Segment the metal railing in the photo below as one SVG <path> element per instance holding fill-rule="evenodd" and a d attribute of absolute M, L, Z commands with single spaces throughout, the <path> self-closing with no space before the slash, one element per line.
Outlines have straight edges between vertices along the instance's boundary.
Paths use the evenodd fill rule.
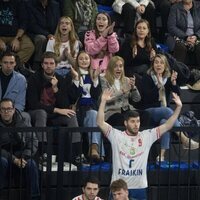
<path fill-rule="evenodd" d="M 108 199 L 110 179 L 112 172 L 112 167 L 111 150 L 110 145 L 106 138 L 101 137 L 105 145 L 106 153 L 105 162 L 94 163 L 90 160 L 86 162 L 85 157 L 87 157 L 88 147 L 88 138 L 87 133 L 90 132 L 99 131 L 99 128 L 78 128 L 48 127 L 46 128 L 0 128 L 0 132 L 1 134 L 5 132 L 14 133 L 18 132 L 23 135 L 27 132 L 32 132 L 31 144 L 33 147 L 33 133 L 42 134 L 42 139 L 46 133 L 47 135 L 47 142 L 43 142 L 39 143 L 39 147 L 36 155 L 33 155 L 34 152 L 30 151 L 31 157 L 37 164 L 39 178 L 38 176 L 40 196 L 39 199 L 58 200 L 69 200 L 81 193 L 81 186 L 85 177 L 92 174 L 99 177 L 101 184 L 100 196 L 104 199 Z M 170 148 L 167 154 L 167 162 L 156 162 L 156 156 L 158 155 L 160 148 L 160 143 L 156 142 L 150 151 L 148 163 L 148 181 L 149 185 L 148 190 L 148 200 L 175 200 L 196 200 L 200 199 L 200 150 L 199 148 L 193 151 L 182 149 L 180 141 L 172 139 L 170 143 Z M 19 168 L 17 172 L 19 174 L 13 174 L 14 169 L 12 165 L 10 165 L 7 176 L 6 183 L 0 190 L 0 199 L 16 200 L 31 199 L 31 191 L 29 187 L 32 182 L 31 178 L 28 185 L 24 178 L 25 174 L 23 168 Z M 16 149 L 15 143 L 9 144 L 4 144 L 0 140 L 1 159 L 2 157 L 2 150 L 6 147 L 12 155 Z M 80 132 L 82 136 L 82 140 L 77 144 L 71 144 L 72 135 L 76 132 Z M 183 132 L 193 131 L 200 132 L 200 128 L 188 127 L 182 127 L 180 128 L 173 128 L 173 131 L 185 131 Z M 22 153 L 25 144 L 22 142 L 20 147 L 18 146 Z M 196 141 L 200 141 L 200 133 L 195 136 Z M 3 167 L 2 163 L 0 163 L 0 172 L 2 171 Z M 79 153 L 74 154 L 75 150 Z M 16 177 L 17 175 L 17 182 L 15 181 Z"/>

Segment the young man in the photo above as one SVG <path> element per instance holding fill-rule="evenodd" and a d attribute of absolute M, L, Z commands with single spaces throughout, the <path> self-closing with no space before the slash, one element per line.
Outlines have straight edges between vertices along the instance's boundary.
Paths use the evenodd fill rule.
<path fill-rule="evenodd" d="M 161 137 L 164 133 L 172 128 L 175 121 L 179 115 L 182 107 L 182 102 L 177 94 L 173 93 L 173 99 L 176 104 L 176 108 L 172 116 L 163 124 L 158 127 L 140 132 L 139 130 L 140 126 L 140 118 L 138 113 L 134 111 L 130 111 L 126 113 L 124 124 L 127 130 L 122 131 L 115 129 L 105 122 L 104 116 L 104 112 L 106 103 L 113 98 L 111 90 L 105 90 L 102 95 L 98 113 L 97 116 L 97 124 L 101 129 L 103 133 L 108 139 L 111 143 L 112 149 L 113 171 L 112 178 L 112 182 L 120 178 L 126 181 L 128 186 L 129 194 L 129 198 L 142 199 L 142 200 L 146 199 L 147 177 L 147 165 L 148 155 L 151 147 L 153 143 Z"/>
<path fill-rule="evenodd" d="M 86 179 L 82 188 L 83 194 L 80 195 L 72 199 L 73 200 L 103 200 L 99 197 L 97 197 L 99 190 L 99 182 L 97 178 L 95 177 L 90 177 Z"/>
<path fill-rule="evenodd" d="M 30 117 L 28 113 L 24 112 L 26 97 L 26 88 L 27 84 L 26 79 L 22 74 L 16 71 L 15 72 L 16 62 L 16 54 L 11 52 L 5 52 L 2 57 L 1 61 L 0 78 L 0 100 L 4 98 L 8 98 L 12 100 L 14 102 L 14 106 L 17 110 L 21 112 L 22 116 L 26 119 L 26 123 L 30 125 Z"/>
<path fill-rule="evenodd" d="M 20 112 L 15 109 L 13 101 L 10 99 L 2 99 L 0 102 L 0 127 L 7 128 L 13 128 L 12 132 L 6 129 L 1 129 L 0 140 L 0 189 L 6 186 L 6 184 L 10 178 L 8 175 L 16 178 L 20 178 L 15 175 L 21 174 L 22 169 L 25 173 L 27 190 L 27 199 L 39 199 L 40 190 L 39 189 L 39 180 L 38 169 L 33 157 L 36 154 L 38 146 L 38 141 L 34 132 L 21 132 L 15 131 L 15 128 L 20 127 L 28 127 L 20 113 Z"/>
<path fill-rule="evenodd" d="M 72 80 L 70 73 L 65 78 L 55 73 L 57 62 L 55 53 L 51 52 L 44 52 L 42 60 L 42 69 L 33 74 L 28 80 L 27 93 L 26 99 L 27 101 L 27 109 L 31 117 L 32 122 L 35 127 L 57 126 L 68 127 L 78 127 L 78 123 L 75 111 L 70 107 L 76 102 L 80 95 L 80 89 L 76 87 Z M 62 145 L 66 148 L 64 151 L 66 160 L 73 159 L 81 152 L 79 143 L 81 140 L 81 136 L 79 132 L 73 132 L 72 136 L 69 134 L 56 134 L 56 140 L 60 137 L 65 137 L 61 140 L 66 143 Z M 43 135 L 38 133 L 37 136 L 41 145 L 43 141 L 47 141 L 47 135 L 45 134 Z M 69 152 L 72 144 L 72 151 L 73 155 L 71 159 Z M 60 132 L 63 131 L 65 132 L 65 130 L 60 130 Z"/>
<path fill-rule="evenodd" d="M 122 179 L 118 179 L 118 180 L 112 182 L 110 186 L 110 190 L 112 194 L 113 198 L 113 200 L 129 200 L 128 195 L 129 194 L 128 191 L 128 187 L 126 182 Z"/>

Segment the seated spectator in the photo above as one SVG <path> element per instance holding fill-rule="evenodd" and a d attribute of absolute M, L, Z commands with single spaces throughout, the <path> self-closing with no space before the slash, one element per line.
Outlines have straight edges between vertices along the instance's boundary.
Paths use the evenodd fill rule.
<path fill-rule="evenodd" d="M 82 189 L 83 192 L 84 193 L 78 196 L 73 198 L 72 200 L 102 200 L 101 198 L 97 196 L 100 188 L 99 189 L 100 185 L 99 180 L 95 177 L 88 177 L 84 182 Z"/>
<path fill-rule="evenodd" d="M 27 22 L 28 16 L 25 7 L 24 2 L 19 0 L 4 0 L 0 1 L 0 52 L 5 52 L 6 50 L 10 50 L 17 53 L 20 59 L 21 64 L 27 63 L 34 51 L 34 46 L 29 37 L 25 34 L 27 27 L 28 20 Z"/>
<path fill-rule="evenodd" d="M 16 62 L 16 54 L 11 52 L 5 52 L 2 57 L 1 62 L 2 65 L 0 71 L 0 100 L 4 98 L 8 98 L 12 100 L 14 103 L 15 109 L 16 109 L 21 112 L 22 115 L 26 121 L 26 123 L 30 125 L 30 117 L 28 113 L 24 112 L 26 97 L 26 88 L 27 84 L 26 79 L 23 75 L 16 71 L 15 72 Z"/>
<path fill-rule="evenodd" d="M 54 52 L 56 54 L 58 62 L 56 68 L 56 73 L 63 76 L 66 76 L 69 71 L 70 71 L 72 66 L 74 66 L 75 61 L 78 53 L 79 51 L 79 42 L 75 32 L 74 27 L 72 20 L 68 17 L 63 16 L 65 17 L 61 17 L 58 23 L 55 34 L 55 37 L 50 38 L 47 44 L 46 51 Z"/>
<path fill-rule="evenodd" d="M 167 21 L 169 14 L 171 6 L 176 3 L 181 1 L 183 0 L 153 0 L 153 1 L 155 4 L 156 9 L 161 17 L 162 26 L 160 30 L 160 37 L 161 35 L 160 39 L 162 43 L 164 43 L 166 39 L 166 36 L 168 32 L 167 25 Z"/>
<path fill-rule="evenodd" d="M 106 121 L 113 126 L 123 126 L 124 124 L 124 115 L 127 111 L 131 110 L 135 110 L 135 109 L 130 103 L 130 102 L 135 103 L 135 102 L 139 102 L 141 98 L 138 90 L 136 86 L 135 85 L 135 77 L 129 78 L 124 75 L 124 59 L 118 56 L 115 56 L 110 59 L 106 73 L 104 77 L 101 77 L 101 82 L 102 90 L 108 89 L 112 89 L 113 93 L 113 98 L 109 101 L 107 103 L 105 109 L 105 121 Z"/>
<path fill-rule="evenodd" d="M 120 50 L 119 55 L 124 59 L 125 63 L 125 72 L 126 76 L 133 76 L 135 73 L 139 75 L 142 75 L 146 73 L 150 65 L 151 60 L 153 59 L 156 53 L 156 46 L 154 42 L 152 41 L 150 29 L 148 21 L 142 19 L 136 22 L 136 23 L 134 32 L 132 38 L 127 38 L 122 47 Z"/>
<path fill-rule="evenodd" d="M 122 179 L 118 179 L 118 180 L 113 181 L 110 186 L 110 190 L 113 198 L 113 200 L 129 200 L 128 195 L 129 194 L 128 189 L 127 183 Z"/>
<path fill-rule="evenodd" d="M 115 24 L 114 21 L 111 25 L 111 20 L 109 15 L 106 13 L 98 13 L 95 20 L 95 26 L 94 30 L 88 31 L 86 32 L 84 42 L 85 46 L 85 50 L 91 57 L 91 65 L 93 69 L 98 69 L 103 73 L 106 71 L 108 63 L 110 59 L 114 53 L 118 52 L 119 48 L 119 44 L 118 42 L 116 33 L 114 33 L 114 28 Z"/>
<path fill-rule="evenodd" d="M 100 72 L 97 68 L 96 70 L 91 69 L 90 63 L 90 57 L 86 52 L 82 51 L 81 51 L 77 57 L 77 61 L 76 70 L 78 73 L 76 74 L 78 82 L 77 81 L 77 86 L 81 88 L 81 95 L 77 106 L 79 111 L 80 125 L 86 127 L 97 127 L 96 123 L 96 119 L 97 111 L 98 107 L 97 102 L 101 93 L 101 88 L 98 76 Z M 99 132 L 90 132 L 89 134 L 88 132 L 89 146 L 89 150 L 88 154 L 89 158 L 90 158 L 95 161 L 98 161 L 105 156 L 104 147 L 102 142 L 101 133 Z"/>
<path fill-rule="evenodd" d="M 141 96 L 141 101 L 139 102 L 140 106 L 137 107 L 140 109 L 146 109 L 149 113 L 151 117 L 151 124 L 155 126 L 164 123 L 168 118 L 167 113 L 174 113 L 170 108 L 168 111 L 163 108 L 169 107 L 170 101 L 170 95 L 172 92 L 180 95 L 180 89 L 176 82 L 178 74 L 174 71 L 170 72 L 170 68 L 166 57 L 161 54 L 157 54 L 153 60 L 151 68 L 148 70 L 147 74 L 143 76 L 141 82 L 138 86 Z M 164 160 L 165 156 L 166 149 L 169 149 L 170 141 L 170 132 L 164 134 L 161 138 L 161 153 L 160 158 L 162 162 Z M 177 132 L 178 137 L 180 137 L 182 143 L 184 148 L 189 148 L 189 139 L 182 133 Z M 199 144 L 191 139 L 191 144 L 190 148 L 195 149 L 199 148 Z M 156 114 L 155 108 L 159 107 L 164 111 Z M 180 122 L 176 119 L 174 126 L 180 127 Z M 156 158 L 159 160 L 159 157 Z"/>
<path fill-rule="evenodd" d="M 17 176 L 22 175 L 21 171 L 25 171 L 25 180 L 27 189 L 26 193 L 27 195 L 26 199 L 39 199 L 40 192 L 39 188 L 39 184 L 38 169 L 33 157 L 36 154 L 38 146 L 38 141 L 34 132 L 19 132 L 15 131 L 11 132 L 3 131 L 1 129 L 0 140 L 0 151 L 1 149 L 0 156 L 0 189 L 6 186 L 10 177 L 8 179 L 8 175 L 13 176 L 17 178 Z M 19 112 L 15 109 L 13 101 L 5 98 L 0 101 L 0 127 L 6 128 L 7 127 L 12 127 L 13 129 L 19 127 L 28 127 L 28 126 L 23 119 Z"/>
<path fill-rule="evenodd" d="M 27 109 L 31 116 L 32 122 L 35 127 L 45 127 L 48 125 L 53 126 L 57 126 L 78 127 L 78 124 L 76 116 L 76 112 L 69 107 L 76 102 L 80 95 L 79 87 L 78 89 L 72 81 L 70 74 L 65 79 L 61 76 L 56 73 L 55 72 L 57 62 L 56 61 L 56 55 L 51 52 L 46 52 L 43 54 L 42 65 L 42 69 L 31 76 L 28 81 L 27 94 Z M 74 147 L 80 140 L 80 133 L 75 133 L 72 135 L 72 139 L 69 139 L 69 134 L 65 134 L 66 138 L 64 142 L 66 142 L 65 147 L 67 148 L 71 147 L 71 144 L 74 143 Z M 39 142 L 44 142 L 41 140 L 47 140 L 45 135 L 43 139 L 42 134 L 37 134 Z M 68 155 L 69 149 L 66 149 L 64 153 Z M 75 154 L 78 149 L 74 149 L 73 153 Z"/>
<path fill-rule="evenodd" d="M 95 1 L 93 0 L 63 0 L 63 15 L 66 16 L 70 17 L 74 23 L 75 29 L 78 35 L 81 42 L 84 42 L 84 36 L 86 31 L 91 30 L 95 27 L 92 26 L 94 26 L 95 18 L 98 11 L 97 10 L 97 5 Z"/>
<path fill-rule="evenodd" d="M 198 2 L 191 0 L 182 0 L 182 1 L 172 6 L 170 10 L 168 21 L 168 30 L 170 35 L 169 35 L 167 43 L 173 53 L 174 56 L 177 60 L 189 65 L 195 65 L 199 70 L 200 68 L 200 44 L 199 40 L 200 36 L 200 2 Z"/>
<path fill-rule="evenodd" d="M 137 21 L 138 20 L 142 18 L 146 19 L 149 23 L 150 25 L 151 31 L 154 37 L 156 36 L 156 24 L 155 19 L 156 21 L 155 8 L 153 2 L 149 0 L 124 0 L 115 0 L 115 1 L 112 6 L 115 12 L 116 12 L 121 15 L 124 23 L 124 33 L 133 35 L 132 34 L 134 30 L 134 26 Z"/>
<path fill-rule="evenodd" d="M 35 46 L 35 50 L 33 60 L 33 64 L 32 68 L 33 70 L 37 70 L 42 66 L 40 66 L 43 53 L 45 52 L 48 39 L 52 38 L 55 32 L 58 21 L 60 17 L 60 12 L 59 3 L 53 0 L 28 0 L 26 4 L 28 12 L 29 12 L 29 16 L 28 33 L 31 38 L 33 41 Z"/>

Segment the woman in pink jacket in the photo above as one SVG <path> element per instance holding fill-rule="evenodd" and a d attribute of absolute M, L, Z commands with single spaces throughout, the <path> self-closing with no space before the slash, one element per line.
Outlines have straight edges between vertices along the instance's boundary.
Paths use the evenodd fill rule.
<path fill-rule="evenodd" d="M 113 30 L 115 25 L 114 21 L 111 25 L 111 20 L 109 15 L 106 13 L 98 13 L 96 17 L 94 30 L 88 31 L 86 32 L 84 42 L 85 46 L 85 50 L 91 57 L 91 65 L 93 69 L 99 69 L 103 74 L 107 68 L 108 63 L 113 54 L 119 51 L 119 41 L 118 43 L 116 32 L 115 34 Z"/>

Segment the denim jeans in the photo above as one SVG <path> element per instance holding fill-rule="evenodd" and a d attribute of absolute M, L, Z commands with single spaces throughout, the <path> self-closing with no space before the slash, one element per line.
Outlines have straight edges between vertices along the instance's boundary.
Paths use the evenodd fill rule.
<path fill-rule="evenodd" d="M 102 132 L 89 132 L 88 134 L 89 144 L 98 144 L 99 150 L 99 151 L 101 154 L 101 156 L 105 156 L 105 152 L 102 138 L 101 133 Z M 97 127 L 96 120 L 97 115 L 97 111 L 92 109 L 87 111 L 86 110 L 86 115 L 84 119 L 84 127 Z"/>
<path fill-rule="evenodd" d="M 151 120 L 153 126 L 157 126 L 162 124 L 168 119 L 172 116 L 173 112 L 173 111 L 171 108 L 167 107 L 156 107 L 154 108 L 149 108 L 144 111 L 146 111 L 150 114 Z M 170 138 L 170 134 L 171 133 L 167 132 L 161 137 L 161 148 L 164 149 L 169 149 Z M 180 123 L 177 119 L 174 124 L 175 127 L 180 127 Z"/>
<path fill-rule="evenodd" d="M 39 185 L 39 181 L 38 168 L 34 160 L 28 158 L 26 166 L 22 171 L 25 172 L 25 182 L 27 189 L 27 194 L 32 197 L 36 197 L 40 195 Z M 1 189 L 6 186 L 8 179 L 9 181 L 8 175 L 10 168 L 10 163 L 6 158 L 2 157 L 0 157 L 0 189 Z M 12 170 L 12 174 L 15 174 L 20 173 L 20 169 L 17 166 L 13 165 Z M 29 190 L 29 194 L 28 192 Z"/>

